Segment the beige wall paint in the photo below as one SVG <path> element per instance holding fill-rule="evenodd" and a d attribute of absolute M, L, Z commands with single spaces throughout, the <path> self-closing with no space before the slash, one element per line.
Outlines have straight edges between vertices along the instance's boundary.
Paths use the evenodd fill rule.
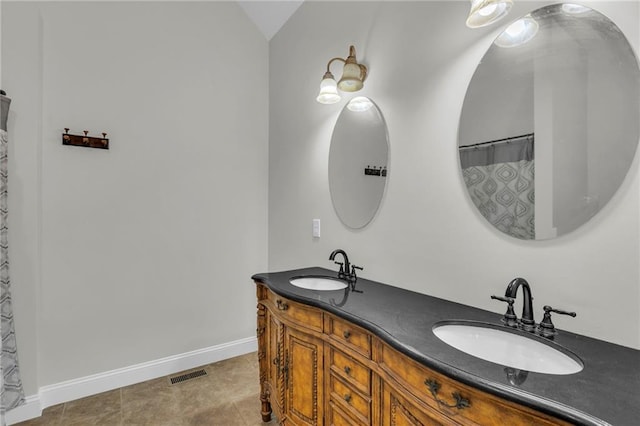
<path fill-rule="evenodd" d="M 305 2 L 270 43 L 269 264 L 270 271 L 316 265 L 334 268 L 327 259 L 332 249 L 345 248 L 353 262 L 366 268 L 360 275 L 400 287 L 503 313 L 505 307 L 490 300 L 491 294 L 501 294 L 510 280 L 520 275 L 532 283 L 535 313 L 539 321 L 544 304 L 577 311 L 577 318 L 558 317 L 555 321 L 560 328 L 640 349 L 639 193 L 638 162 L 636 158 L 623 185 L 608 205 L 590 223 L 567 236 L 549 241 L 524 242 L 507 237 L 487 225 L 468 198 L 459 169 L 456 146 L 459 118 L 466 90 L 477 64 L 497 34 L 514 19 L 550 2 L 515 2 L 508 20 L 487 28 L 472 30 L 463 25 L 469 2 Z M 327 165 L 332 129 L 345 101 L 328 107 L 314 101 L 328 59 L 347 54 L 349 44 L 355 44 L 359 58 L 371 71 L 361 95 L 370 96 L 381 109 L 388 126 L 390 141 L 389 179 L 386 194 L 376 218 L 364 230 L 352 231 L 342 225 L 333 211 L 328 186 Z M 640 51 L 640 10 L 638 2 L 589 2 L 616 23 L 628 38 L 636 53 Z M 311 219 L 322 219 L 322 239 L 311 238 Z"/>
<path fill-rule="evenodd" d="M 12 96 L 10 179 L 12 278 L 21 367 L 27 395 L 35 394 L 39 387 L 253 336 L 255 332 L 255 298 L 249 275 L 267 268 L 268 43 L 235 2 L 153 3 L 2 3 L 2 87 Z M 79 134 L 86 128 L 93 136 L 106 131 L 112 143 L 109 151 L 62 146 L 59 138 L 64 126 Z"/>

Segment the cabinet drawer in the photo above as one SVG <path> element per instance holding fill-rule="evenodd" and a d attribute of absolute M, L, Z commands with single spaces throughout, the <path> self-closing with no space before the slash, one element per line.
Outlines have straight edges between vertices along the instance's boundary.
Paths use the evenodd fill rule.
<path fill-rule="evenodd" d="M 371 370 L 360 363 L 350 356 L 333 347 L 330 347 L 329 354 L 329 365 L 332 373 L 342 377 L 345 381 L 365 395 L 371 395 Z"/>
<path fill-rule="evenodd" d="M 334 374 L 330 374 L 330 382 L 329 386 L 330 400 L 343 409 L 348 412 L 361 423 L 368 424 L 370 423 L 371 413 L 371 400 L 369 397 L 361 395 L 360 393 Z"/>
<path fill-rule="evenodd" d="M 466 386 L 432 370 L 401 354 L 387 346 L 383 344 L 381 364 L 381 369 L 426 404 L 453 419 L 459 424 L 466 425 L 569 425 L 569 424 L 522 406 L 518 406 L 500 398 Z M 466 407 L 455 407 L 459 397 L 467 402 Z M 434 389 L 435 395 L 429 390 Z"/>
<path fill-rule="evenodd" d="M 371 335 L 364 330 L 348 322 L 329 315 L 327 327 L 325 333 L 329 335 L 334 339 L 350 348 L 369 359 L 371 358 Z"/>
<path fill-rule="evenodd" d="M 328 426 L 368 426 L 355 420 L 350 417 L 341 409 L 334 403 L 330 401 L 329 406 L 327 420 L 329 421 L 325 424 Z"/>
<path fill-rule="evenodd" d="M 315 331 L 322 332 L 323 328 L 323 316 L 322 311 L 316 309 L 290 300 L 269 291 L 268 294 L 268 300 L 279 317 L 283 319 L 291 321 L 304 328 L 310 329 Z"/>

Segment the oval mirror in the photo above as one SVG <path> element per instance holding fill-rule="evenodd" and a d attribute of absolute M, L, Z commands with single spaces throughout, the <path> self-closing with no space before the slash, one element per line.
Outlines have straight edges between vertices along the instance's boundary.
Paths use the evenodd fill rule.
<path fill-rule="evenodd" d="M 388 175 L 388 138 L 386 125 L 379 109 L 370 99 L 363 97 L 356 97 L 349 102 L 342 111 L 335 125 L 330 145 L 328 173 L 330 193 L 334 208 L 341 221 L 349 228 L 357 229 L 365 227 L 374 217 L 382 200 Z"/>
<path fill-rule="evenodd" d="M 458 147 L 464 181 L 472 201 L 489 223 L 504 233 L 520 239 L 548 239 L 569 233 L 588 221 L 610 200 L 623 181 L 633 160 L 639 137 L 640 70 L 631 46 L 617 26 L 602 14 L 588 7 L 570 4 L 556 4 L 538 9 L 510 25 L 492 44 L 475 71 L 467 91 L 459 124 Z"/>

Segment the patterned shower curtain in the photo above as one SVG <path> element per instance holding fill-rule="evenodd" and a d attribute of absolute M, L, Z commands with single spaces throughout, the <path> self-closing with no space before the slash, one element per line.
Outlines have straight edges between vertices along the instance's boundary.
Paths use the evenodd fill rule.
<path fill-rule="evenodd" d="M 464 180 L 472 200 L 484 217 L 497 228 L 507 234 L 522 239 L 535 239 L 535 219 L 534 215 L 535 205 L 534 176 L 534 134 L 528 134 L 511 138 L 459 147 Z"/>
<path fill-rule="evenodd" d="M 8 174 L 7 165 L 8 159 L 7 155 L 8 145 L 7 129 L 6 124 L 10 102 L 10 99 L 1 94 L 0 149 L 0 268 L 1 293 L 0 297 L 1 319 L 1 333 L 2 345 L 0 368 L 0 425 L 5 426 L 5 411 L 16 407 L 24 402 L 24 395 L 19 372 L 10 289 L 8 249 L 8 237 L 7 218 L 8 214 L 7 197 L 7 182 Z"/>

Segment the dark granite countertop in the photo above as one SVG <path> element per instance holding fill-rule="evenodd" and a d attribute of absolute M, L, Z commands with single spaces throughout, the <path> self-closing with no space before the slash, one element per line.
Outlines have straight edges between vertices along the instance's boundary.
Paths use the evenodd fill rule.
<path fill-rule="evenodd" d="M 346 319 L 370 331 L 393 347 L 424 365 L 466 384 L 576 424 L 599 425 L 632 426 L 640 424 L 640 351 L 561 330 L 554 340 L 559 345 L 578 355 L 585 365 L 583 371 L 569 375 L 553 375 L 528 372 L 525 381 L 517 385 L 510 382 L 503 366 L 471 356 L 448 345 L 435 336 L 431 330 L 434 324 L 443 320 L 471 320 L 499 324 L 503 315 L 361 278 L 358 278 L 357 287 L 362 293 L 344 291 L 317 291 L 298 288 L 288 282 L 293 276 L 318 275 L 336 277 L 336 271 L 315 267 L 273 273 L 262 273 L 252 276 L 254 280 L 265 284 L 274 292 L 289 299 L 320 308 Z"/>

